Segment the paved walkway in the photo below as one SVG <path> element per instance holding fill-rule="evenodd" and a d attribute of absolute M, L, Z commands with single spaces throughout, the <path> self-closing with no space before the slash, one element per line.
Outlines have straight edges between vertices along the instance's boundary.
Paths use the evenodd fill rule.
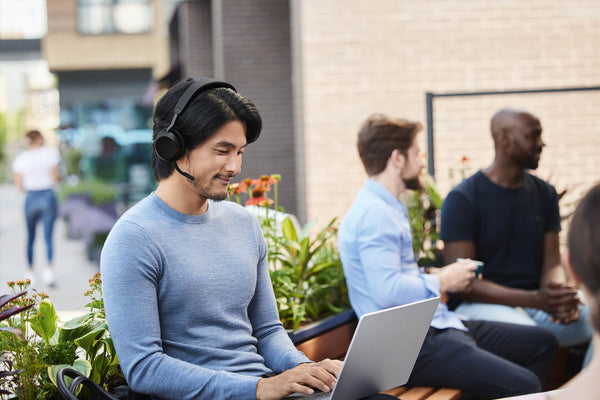
<path fill-rule="evenodd" d="M 84 241 L 68 239 L 66 235 L 66 225 L 63 220 L 59 218 L 55 226 L 54 239 L 54 260 L 56 283 L 55 287 L 48 287 L 43 284 L 38 268 L 37 278 L 33 287 L 48 294 L 53 302 L 57 311 L 62 311 L 61 315 L 77 311 L 91 300 L 82 294 L 89 289 L 88 281 L 99 268 L 98 264 L 87 259 Z M 26 230 L 23 211 L 24 199 L 25 195 L 17 190 L 12 184 L 0 184 L 0 295 L 9 292 L 5 282 L 23 279 L 27 269 L 25 248 L 26 244 Z M 34 258 L 36 266 L 45 266 L 45 244 L 43 238 L 42 226 L 39 224 L 37 231 Z"/>

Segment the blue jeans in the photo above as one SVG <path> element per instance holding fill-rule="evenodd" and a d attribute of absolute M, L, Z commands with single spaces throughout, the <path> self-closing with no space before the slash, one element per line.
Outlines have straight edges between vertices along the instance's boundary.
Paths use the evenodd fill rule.
<path fill-rule="evenodd" d="M 27 191 L 25 203 L 25 215 L 28 235 L 27 244 L 27 259 L 29 267 L 33 267 L 34 244 L 36 231 L 36 227 L 39 221 L 43 222 L 44 236 L 46 246 L 48 263 L 52 263 L 53 257 L 53 233 L 54 223 L 56 219 L 58 210 L 56 198 L 53 190 L 49 189 L 48 190 L 32 191 Z"/>
<path fill-rule="evenodd" d="M 550 321 L 550 315 L 542 310 L 531 308 L 514 307 L 496 304 L 469 302 L 465 301 L 458 306 L 454 311 L 458 314 L 474 320 L 488 320 L 533 326 L 539 326 L 547 329 L 554 333 L 558 340 L 560 346 L 571 346 L 588 342 L 590 341 L 593 335 L 593 329 L 589 319 L 589 308 L 585 305 L 580 305 L 580 316 L 578 320 L 569 324 L 558 324 Z M 592 346 L 590 345 L 584 361 L 584 366 L 591 360 Z"/>

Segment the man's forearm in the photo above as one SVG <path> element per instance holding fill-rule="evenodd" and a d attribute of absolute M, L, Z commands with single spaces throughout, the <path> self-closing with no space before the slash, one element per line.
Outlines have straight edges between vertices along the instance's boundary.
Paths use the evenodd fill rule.
<path fill-rule="evenodd" d="M 564 269 L 562 265 L 557 264 L 553 266 L 542 271 L 542 275 L 540 281 L 540 286 L 542 287 L 550 285 L 551 282 L 562 283 L 566 283 L 568 280 Z"/>
<path fill-rule="evenodd" d="M 506 286 L 503 286 L 487 280 L 476 280 L 473 284 L 468 292 L 456 293 L 466 300 L 472 301 L 499 304 L 515 307 L 522 307 L 541 308 L 539 298 L 537 291 L 511 288 Z"/>

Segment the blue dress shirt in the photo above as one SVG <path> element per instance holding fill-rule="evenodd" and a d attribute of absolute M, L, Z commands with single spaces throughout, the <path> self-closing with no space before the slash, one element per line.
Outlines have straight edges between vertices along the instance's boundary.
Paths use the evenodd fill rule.
<path fill-rule="evenodd" d="M 358 316 L 371 312 L 430 298 L 440 296 L 440 284 L 438 278 L 434 275 L 420 273 L 413 253 L 411 231 L 406 207 L 381 184 L 370 178 L 358 194 L 340 226 L 338 236 L 338 247 L 344 270 L 351 304 Z M 456 314 L 448 310 L 446 304 L 440 303 L 430 326 L 440 329 L 453 328 L 467 330 Z"/>

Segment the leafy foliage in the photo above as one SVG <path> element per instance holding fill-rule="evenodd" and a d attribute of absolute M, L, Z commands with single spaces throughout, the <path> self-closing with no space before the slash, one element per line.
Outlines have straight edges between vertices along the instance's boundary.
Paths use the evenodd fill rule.
<path fill-rule="evenodd" d="M 281 179 L 280 175 L 265 175 L 256 180 L 247 179 L 241 183 L 230 186 L 229 194 L 241 205 L 240 194 L 248 192 L 249 198 L 245 204 L 259 207 L 257 214 L 268 248 L 268 256 L 271 279 L 277 303 L 280 319 L 286 328 L 295 329 L 301 324 L 329 316 L 350 307 L 342 266 L 336 246 L 337 229 L 335 217 L 327 225 L 311 235 L 315 222 L 308 223 L 299 231 L 292 219 L 286 215 L 283 208 L 278 206 L 277 195 L 278 184 Z M 272 189 L 275 200 L 268 199 L 267 195 Z"/>
<path fill-rule="evenodd" d="M 70 195 L 77 194 L 84 194 L 90 196 L 92 203 L 100 205 L 115 200 L 117 197 L 117 192 L 115 188 L 112 184 L 96 179 L 89 179 L 81 181 L 74 185 L 67 184 L 67 183 L 60 185 L 58 192 L 58 197 L 61 202 L 68 198 Z"/>
<path fill-rule="evenodd" d="M 286 218 L 283 222 L 283 241 L 278 242 L 272 250 L 274 262 L 272 265 L 271 278 L 278 306 L 280 318 L 286 327 L 296 329 L 301 323 L 322 318 L 332 314 L 338 313 L 349 307 L 349 303 L 342 266 L 339 256 L 334 244 L 338 229 L 334 226 L 335 218 L 312 238 L 308 234 L 311 224 L 307 225 L 299 235 L 290 219 Z"/>
<path fill-rule="evenodd" d="M 2 315 L 7 314 L 0 333 L 0 343 L 2 351 L 2 364 L 10 371 L 14 368 L 21 372 L 17 374 L 8 374 L 4 370 L 2 375 L 7 377 L 0 386 L 4 393 L 12 393 L 22 400 L 39 399 L 60 399 L 55 385 L 57 372 L 63 367 L 69 366 L 83 373 L 100 385 L 105 385 L 108 380 L 114 381 L 113 376 L 122 376 L 117 366 L 118 361 L 105 319 L 102 297 L 100 276 L 98 272 L 90 281 L 90 289 L 85 294 L 93 300 L 86 306 L 90 311 L 62 324 L 48 296 L 43 293 L 35 293 L 32 298 L 13 300 L 12 307 L 2 311 Z M 31 281 L 8 282 L 9 289 L 15 294 L 6 296 L 14 299 L 27 293 Z M 22 314 L 8 313 L 21 308 Z"/>
<path fill-rule="evenodd" d="M 431 176 L 426 174 L 424 178 L 424 190 L 408 192 L 401 199 L 408 211 L 413 243 L 413 251 L 419 265 L 426 266 L 435 263 L 436 259 L 436 246 L 439 240 L 439 223 L 443 199 L 440 195 Z"/>

